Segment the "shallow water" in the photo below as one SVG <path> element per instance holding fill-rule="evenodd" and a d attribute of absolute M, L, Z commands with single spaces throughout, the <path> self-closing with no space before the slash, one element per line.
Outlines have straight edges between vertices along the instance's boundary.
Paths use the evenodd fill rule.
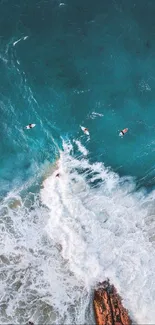
<path fill-rule="evenodd" d="M 5 324 L 13 322 L 17 324 L 26 323 L 30 318 L 36 323 L 70 323 L 81 324 L 94 322 L 91 306 L 93 288 L 99 282 L 109 277 L 119 290 L 131 315 L 136 322 L 149 324 L 155 321 L 154 305 L 155 293 L 153 288 L 154 278 L 154 176 L 154 133 L 155 129 L 154 98 L 155 89 L 154 28 L 155 3 L 151 1 L 132 1 L 128 2 L 115 0 L 91 2 L 87 1 L 66 1 L 63 6 L 57 1 L 16 1 L 12 3 L 5 1 L 1 2 L 0 67 L 0 112 L 1 116 L 0 169 L 0 189 L 1 211 L 0 227 L 1 245 L 0 249 L 1 267 L 1 302 L 0 321 Z M 90 138 L 85 137 L 80 128 L 80 124 L 90 130 Z M 129 131 L 122 139 L 118 136 L 120 129 L 129 127 Z M 23 129 L 28 123 L 36 123 L 36 128 L 29 130 Z M 54 176 L 59 167 L 60 178 Z"/>

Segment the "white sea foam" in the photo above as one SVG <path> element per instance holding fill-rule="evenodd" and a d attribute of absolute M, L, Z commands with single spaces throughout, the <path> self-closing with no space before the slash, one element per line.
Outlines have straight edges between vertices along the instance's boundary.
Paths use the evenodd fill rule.
<path fill-rule="evenodd" d="M 151 88 L 147 81 L 146 81 L 142 79 L 139 84 L 139 88 L 142 93 L 147 91 L 151 91 Z"/>
<path fill-rule="evenodd" d="M 34 193 L 28 187 L 26 195 L 15 191 L 11 193 L 1 203 L 0 235 L 1 283 L 0 288 L 1 300 L 0 319 L 1 323 L 25 323 L 30 319 L 35 323 L 70 324 L 95 324 L 90 307 L 91 291 L 98 281 L 102 281 L 109 277 L 112 283 L 114 283 L 122 296 L 125 304 L 134 320 L 139 323 L 153 324 L 155 320 L 155 312 L 154 308 L 155 292 L 154 286 L 155 278 L 154 247 L 154 237 L 155 221 L 154 214 L 155 196 L 154 192 L 146 196 L 144 191 L 137 193 L 132 178 L 121 178 L 101 163 L 90 164 L 86 157 L 75 158 L 72 144 L 64 142 L 59 161 L 56 167 L 60 177 L 56 177 L 56 171 L 45 180 L 40 193 Z M 18 201 L 13 204 L 13 199 Z"/>
<path fill-rule="evenodd" d="M 155 312 L 154 308 L 155 292 L 154 286 L 155 276 L 155 268 L 153 243 L 149 241 L 150 235 L 150 231 L 153 225 L 149 218 L 149 205 L 154 198 L 154 192 L 146 198 L 143 192 L 138 193 L 134 193 L 134 185 L 131 178 L 120 179 L 118 175 L 107 169 L 100 163 L 91 165 L 87 160 L 83 159 L 79 161 L 70 156 L 71 145 L 70 143 L 67 151 L 61 152 L 59 164 L 60 175 L 59 179 L 53 175 L 44 181 L 44 188 L 41 192 L 42 201 L 49 209 L 49 219 L 46 231 L 51 239 L 62 248 L 61 252 L 62 256 L 77 279 L 89 288 L 94 284 L 107 278 L 108 276 L 117 287 L 124 300 L 126 306 L 129 310 L 134 320 L 140 323 L 153 323 L 155 320 Z M 93 187 L 91 184 L 98 180 L 103 182 Z"/>
<path fill-rule="evenodd" d="M 87 156 L 89 152 L 81 143 L 79 140 L 75 140 L 74 142 L 75 142 L 77 146 L 79 151 L 85 156 Z"/>
<path fill-rule="evenodd" d="M 100 113 L 94 112 L 92 112 L 90 116 L 91 119 L 95 119 L 97 117 L 103 117 L 104 115 Z"/>
<path fill-rule="evenodd" d="M 28 36 L 24 36 L 26 37 L 23 37 L 14 42 L 13 41 L 13 46 L 14 46 L 20 42 L 21 40 L 25 40 L 29 37 Z"/>
<path fill-rule="evenodd" d="M 2 60 L 6 65 L 8 62 L 8 60 L 6 59 L 0 54 L 0 60 Z"/>

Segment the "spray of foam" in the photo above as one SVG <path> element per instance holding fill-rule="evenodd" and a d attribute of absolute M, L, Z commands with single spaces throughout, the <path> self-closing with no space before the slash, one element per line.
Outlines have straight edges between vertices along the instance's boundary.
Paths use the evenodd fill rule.
<path fill-rule="evenodd" d="M 37 324 L 83 324 L 88 318 L 88 323 L 93 323 L 92 311 L 87 317 L 87 310 L 89 306 L 90 296 L 90 291 L 85 289 L 82 282 L 77 279 L 71 271 L 68 264 L 63 258 L 61 253 L 62 247 L 47 236 L 46 228 L 49 218 L 46 208 L 42 204 L 40 200 L 40 195 L 33 191 L 33 184 L 27 184 L 27 192 L 25 187 L 21 186 L 19 191 L 16 189 L 8 194 L 1 202 L 0 213 L 0 262 L 1 266 L 0 271 L 0 293 L 1 297 L 0 310 L 0 322 L 3 324 L 13 323 L 20 324 L 25 324 L 30 320 Z M 56 166 L 51 167 L 51 173 L 55 173 Z M 49 174 L 49 169 L 46 176 L 46 178 Z M 34 183 L 37 183 L 35 178 Z"/>
<path fill-rule="evenodd" d="M 116 286 L 124 299 L 124 303 L 135 321 L 145 324 L 154 323 L 155 317 L 154 305 L 155 295 L 154 283 L 155 279 L 154 250 L 154 192 L 147 196 L 143 192 L 135 193 L 132 179 L 128 178 L 120 179 L 117 175 L 100 163 L 90 164 L 83 152 L 82 143 L 78 148 L 79 152 L 81 147 L 81 157 L 75 158 L 73 145 L 69 143 L 63 143 L 63 150 L 60 154 L 59 162 L 44 181 L 40 194 L 34 193 L 31 185 L 24 189 L 23 193 L 16 190 L 1 201 L 0 220 L 0 260 L 1 264 L 0 275 L 1 282 L 0 289 L 1 300 L 0 307 L 0 322 L 6 324 L 11 323 L 24 324 L 30 320 L 35 323 L 50 324 L 94 324 L 90 301 L 93 287 L 99 282 L 108 277 Z"/>
<path fill-rule="evenodd" d="M 46 229 L 48 235 L 56 245 L 60 245 L 61 249 L 61 256 L 79 283 L 83 283 L 83 286 L 88 290 L 99 281 L 101 281 L 108 277 L 116 286 L 124 299 L 125 306 L 129 309 L 131 316 L 136 321 L 140 323 L 153 323 L 155 320 L 155 311 L 154 307 L 155 293 L 154 283 L 155 281 L 154 244 L 151 230 L 155 225 L 153 213 L 154 197 L 154 192 L 147 196 L 143 191 L 136 193 L 132 179 L 128 177 L 120 179 L 118 175 L 106 168 L 100 163 L 91 164 L 85 158 L 75 159 L 71 154 L 73 147 L 71 143 L 63 143 L 64 149 L 60 154 L 59 167 L 59 177 L 55 177 L 55 173 L 45 180 L 41 192 L 41 197 L 42 203 L 48 207 L 49 220 Z"/>
<path fill-rule="evenodd" d="M 91 112 L 93 113 L 89 116 L 91 119 L 95 119 L 97 117 L 103 117 L 104 115 L 100 113 L 96 112 Z"/>
<path fill-rule="evenodd" d="M 23 37 L 14 42 L 13 41 L 13 46 L 14 46 L 20 42 L 21 40 L 25 40 L 29 37 L 28 36 L 24 36 L 26 37 Z"/>
<path fill-rule="evenodd" d="M 89 152 L 81 143 L 79 140 L 74 140 L 75 145 L 76 144 L 79 151 L 80 152 L 85 156 L 87 156 Z"/>

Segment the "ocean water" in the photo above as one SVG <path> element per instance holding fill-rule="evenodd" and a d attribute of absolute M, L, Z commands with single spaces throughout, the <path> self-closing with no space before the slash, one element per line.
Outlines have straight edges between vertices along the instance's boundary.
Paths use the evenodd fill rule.
<path fill-rule="evenodd" d="M 155 320 L 154 302 L 155 298 L 155 259 L 154 255 L 155 243 L 155 60 L 155 1 L 96 0 L 66 0 L 62 3 L 57 0 L 10 1 L 2 0 L 0 6 L 0 115 L 1 119 L 0 136 L 0 294 L 0 323 L 5 324 L 25 324 L 30 320 L 37 324 L 95 324 L 92 307 L 93 291 L 97 283 L 109 278 L 117 288 L 134 322 L 141 324 L 154 324 Z M 119 131 L 127 126 L 130 130 L 123 138 L 119 137 Z M 88 128 L 90 133 L 89 137 L 82 133 L 80 125 Z M 26 131 L 25 126 L 30 123 L 35 123 L 37 127 Z"/>

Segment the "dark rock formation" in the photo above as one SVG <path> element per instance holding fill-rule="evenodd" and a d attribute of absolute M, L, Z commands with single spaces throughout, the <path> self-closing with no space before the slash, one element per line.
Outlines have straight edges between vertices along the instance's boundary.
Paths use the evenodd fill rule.
<path fill-rule="evenodd" d="M 96 323 L 98 325 L 131 325 L 131 321 L 128 314 L 127 310 L 123 307 L 121 300 L 114 286 L 110 285 L 109 281 L 104 281 L 106 282 L 101 283 L 98 289 L 96 291 L 95 289 L 94 298 L 94 307 Z"/>

